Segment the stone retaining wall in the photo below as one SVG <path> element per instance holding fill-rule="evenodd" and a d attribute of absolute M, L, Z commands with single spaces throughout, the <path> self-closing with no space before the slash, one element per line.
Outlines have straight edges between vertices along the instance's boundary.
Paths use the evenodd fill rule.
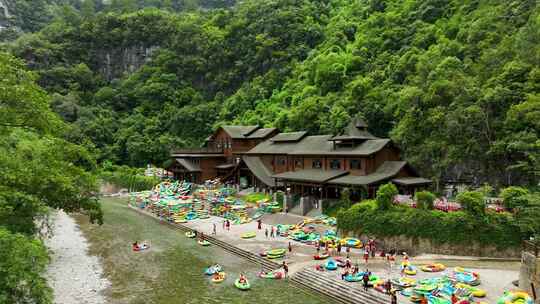
<path fill-rule="evenodd" d="M 378 245 L 383 247 L 386 250 L 396 249 L 399 252 L 406 252 L 411 255 L 430 254 L 452 255 L 463 256 L 472 256 L 494 258 L 520 258 L 521 254 L 521 247 L 501 249 L 494 246 L 487 246 L 472 242 L 466 245 L 444 244 L 439 244 L 428 239 L 414 238 L 403 236 L 384 237 L 368 236 L 356 233 L 347 232 L 343 232 L 341 234 L 356 237 L 362 240 L 366 240 L 371 237 L 375 237 Z"/>

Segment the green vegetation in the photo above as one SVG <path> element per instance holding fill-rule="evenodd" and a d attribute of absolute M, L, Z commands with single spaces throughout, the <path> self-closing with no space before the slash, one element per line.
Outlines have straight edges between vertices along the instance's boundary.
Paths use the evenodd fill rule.
<path fill-rule="evenodd" d="M 399 193 L 397 188 L 394 184 L 390 183 L 389 183 L 379 187 L 376 194 L 376 200 L 379 210 L 387 210 L 391 208 L 392 208 L 393 200 L 395 196 Z"/>
<path fill-rule="evenodd" d="M 104 162 L 102 169 L 97 173 L 101 181 L 110 183 L 120 187 L 126 188 L 130 191 L 135 191 L 150 190 L 161 181 L 159 178 L 151 176 L 145 176 L 144 173 L 145 170 L 141 168 L 133 168 L 126 166 L 118 166 L 108 162 Z"/>
<path fill-rule="evenodd" d="M 97 190 L 95 176 L 89 172 L 95 168 L 95 161 L 86 149 L 67 140 L 66 135 L 70 129 L 49 107 L 49 97 L 35 82 L 35 75 L 25 70 L 23 62 L 5 53 L 0 53 L 0 118 L 0 204 L 0 303 L 52 303 L 52 295 L 42 274 L 48 262 L 47 250 L 38 236 L 38 219 L 47 224 L 47 215 L 50 209 L 62 209 L 68 212 L 82 211 L 88 214 L 90 221 L 102 222 L 102 213 L 95 195 Z"/>
<path fill-rule="evenodd" d="M 386 194 L 391 193 L 392 187 L 390 183 L 379 188 L 386 190 L 377 192 L 377 198 L 373 200 L 367 200 L 354 205 L 347 210 L 342 208 L 338 213 L 338 228 L 348 231 L 354 231 L 382 237 L 403 235 L 409 237 L 415 237 L 428 239 L 438 243 L 467 244 L 473 241 L 486 245 L 492 245 L 502 248 L 513 246 L 520 246 L 521 240 L 534 236 L 538 237 L 540 232 L 540 193 L 526 194 L 517 199 L 525 203 L 521 204 L 519 210 L 513 214 L 507 212 L 497 213 L 490 211 L 485 211 L 485 198 L 481 191 L 469 191 L 458 194 L 458 200 L 464 207 L 463 211 L 449 213 L 427 208 L 433 201 L 434 195 L 428 192 L 417 192 L 417 198 L 423 198 L 418 208 L 391 205 L 381 210 L 381 201 L 386 206 Z"/>
<path fill-rule="evenodd" d="M 109 160 L 119 164 L 142 166 L 150 162 L 159 165 L 166 160 L 170 147 L 197 145 L 218 125 L 226 123 L 258 124 L 288 130 L 307 129 L 313 133 L 338 131 L 357 113 L 363 115 L 375 135 L 392 137 L 399 145 L 408 160 L 425 176 L 434 178 L 437 186 L 444 177 L 475 176 L 478 183 L 488 182 L 497 187 L 513 184 L 530 185 L 537 181 L 540 164 L 539 86 L 540 74 L 540 9 L 535 1 L 437 0 L 388 1 L 247 0 L 229 9 L 180 11 L 179 2 L 188 5 L 188 1 L 138 1 L 139 5 L 156 7 L 138 11 L 134 1 L 113 1 L 111 8 L 96 7 L 97 14 L 90 14 L 81 6 L 60 11 L 54 21 L 37 33 L 25 35 L 6 47 L 38 72 L 39 82 L 54 96 L 53 109 L 74 126 L 70 138 L 94 143 L 98 161 Z M 192 1 L 215 8 L 229 1 Z"/>
<path fill-rule="evenodd" d="M 417 208 L 422 209 L 428 210 L 433 209 L 434 203 L 436 196 L 432 193 L 428 191 L 420 191 L 415 193 L 415 197 L 414 197 L 417 204 Z"/>

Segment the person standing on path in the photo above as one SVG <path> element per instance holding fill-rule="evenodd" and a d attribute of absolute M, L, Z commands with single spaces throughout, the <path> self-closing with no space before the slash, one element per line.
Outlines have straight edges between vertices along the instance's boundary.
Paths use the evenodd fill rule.
<path fill-rule="evenodd" d="M 213 235 L 217 235 L 217 230 L 216 232 L 217 228 L 216 223 L 213 223 L 213 229 L 212 233 Z"/>
<path fill-rule="evenodd" d="M 366 248 L 364 251 L 363 257 L 366 265 L 368 265 L 369 253 L 368 249 Z"/>
<path fill-rule="evenodd" d="M 275 235 L 274 228 L 272 225 L 270 235 L 271 238 L 275 238 Z"/>
<path fill-rule="evenodd" d="M 226 227 L 229 232 L 230 230 L 230 222 L 227 218 L 226 223 Z"/>
<path fill-rule="evenodd" d="M 337 249 L 336 247 L 338 255 L 341 256 L 341 252 L 342 248 L 341 242 L 337 242 Z"/>
<path fill-rule="evenodd" d="M 265 237 L 268 238 L 268 234 L 269 234 L 268 228 L 266 228 L 265 231 Z"/>
<path fill-rule="evenodd" d="M 364 272 L 362 280 L 363 280 L 363 285 L 364 291 L 368 291 L 369 275 L 369 273 L 366 269 L 366 272 Z"/>
<path fill-rule="evenodd" d="M 389 292 L 391 292 L 391 304 L 397 304 L 397 299 L 396 292 L 397 291 L 393 290 Z"/>
<path fill-rule="evenodd" d="M 289 272 L 288 266 L 284 260 L 282 264 L 282 265 L 284 272 L 285 278 L 288 278 L 288 270 Z"/>
<path fill-rule="evenodd" d="M 226 221 L 225 219 L 222 223 L 222 229 L 225 230 L 226 228 Z"/>
<path fill-rule="evenodd" d="M 262 220 L 260 219 L 257 220 L 258 226 L 258 230 L 261 230 L 262 228 Z"/>
<path fill-rule="evenodd" d="M 292 246 L 290 240 L 288 243 L 288 252 L 291 253 L 292 251 Z"/>
<path fill-rule="evenodd" d="M 346 251 L 346 255 L 348 259 L 350 255 L 350 250 L 351 250 L 349 246 L 347 246 Z"/>

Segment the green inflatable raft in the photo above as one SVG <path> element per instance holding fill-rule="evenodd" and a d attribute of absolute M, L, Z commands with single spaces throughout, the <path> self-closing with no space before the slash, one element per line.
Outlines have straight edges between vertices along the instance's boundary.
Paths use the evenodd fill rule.
<path fill-rule="evenodd" d="M 247 280 L 243 283 L 240 282 L 240 279 L 237 279 L 234 284 L 236 288 L 237 288 L 244 291 L 250 289 L 250 285 L 248 280 L 247 282 Z"/>

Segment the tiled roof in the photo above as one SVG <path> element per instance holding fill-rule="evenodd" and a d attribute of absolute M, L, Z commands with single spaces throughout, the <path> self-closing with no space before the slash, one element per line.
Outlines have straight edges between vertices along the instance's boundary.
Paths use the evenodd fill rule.
<path fill-rule="evenodd" d="M 191 172 L 199 172 L 201 171 L 200 167 L 196 164 L 186 159 L 182 158 L 175 158 L 176 162 L 178 163 L 188 171 Z"/>
<path fill-rule="evenodd" d="M 279 179 L 298 181 L 312 182 L 321 183 L 325 183 L 330 180 L 344 175 L 348 174 L 348 171 L 336 170 L 309 169 L 304 170 L 290 171 L 273 175 L 272 177 Z"/>
<path fill-rule="evenodd" d="M 378 183 L 384 181 L 393 177 L 397 175 L 408 163 L 404 161 L 386 161 L 373 173 L 368 175 L 360 176 L 354 176 L 350 175 L 337 178 L 329 181 L 330 184 L 347 185 L 368 185 Z"/>
<path fill-rule="evenodd" d="M 297 131 L 299 132 L 294 132 L 280 133 L 270 139 L 271 141 L 276 142 L 296 142 L 302 139 L 307 133 L 306 131 Z"/>
<path fill-rule="evenodd" d="M 275 182 L 271 175 L 271 171 L 267 168 L 259 157 L 253 156 L 242 156 L 242 159 L 247 166 L 254 175 L 262 182 L 268 186 L 273 187 L 275 186 Z"/>

